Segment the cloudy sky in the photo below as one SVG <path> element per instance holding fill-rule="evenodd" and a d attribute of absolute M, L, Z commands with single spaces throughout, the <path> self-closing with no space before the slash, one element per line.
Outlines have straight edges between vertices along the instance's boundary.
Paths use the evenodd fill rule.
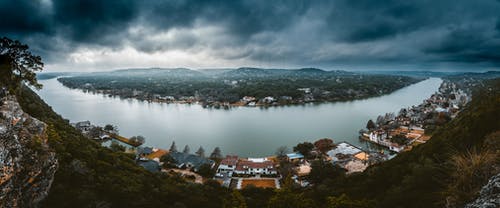
<path fill-rule="evenodd" d="M 303 1 L 255 0 L 243 1 L 231 0 L 225 1 L 207 0 L 203 1 L 173 0 L 166 1 L 154 0 L 141 1 L 124 0 L 0 0 L 0 35 L 20 40 L 30 46 L 34 52 L 42 56 L 48 71 L 92 71 L 122 68 L 149 67 L 225 68 L 242 66 L 291 68 L 302 67 L 319 67 L 324 69 L 365 70 L 500 70 L 500 0 L 394 0 L 359 0 Z"/>

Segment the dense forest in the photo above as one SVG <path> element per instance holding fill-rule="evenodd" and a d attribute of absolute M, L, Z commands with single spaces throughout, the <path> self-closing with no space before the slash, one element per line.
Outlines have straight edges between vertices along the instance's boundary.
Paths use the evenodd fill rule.
<path fill-rule="evenodd" d="M 25 112 L 49 124 L 48 132 L 50 145 L 56 150 L 60 165 L 48 197 L 42 202 L 43 207 L 219 207 L 394 207 L 426 207 L 461 206 L 476 196 L 479 189 L 490 176 L 499 172 L 500 134 L 500 106 L 500 80 L 496 79 L 487 84 L 475 93 L 471 103 L 456 119 L 437 129 L 429 142 L 384 163 L 371 167 L 363 173 L 347 176 L 334 171 L 330 164 L 319 164 L 312 167 L 316 185 L 309 188 L 301 188 L 296 186 L 285 178 L 283 188 L 278 190 L 247 188 L 240 191 L 231 191 L 221 187 L 217 182 L 209 181 L 204 185 L 189 183 L 179 177 L 150 173 L 135 164 L 131 155 L 111 151 L 84 137 L 65 120 L 58 115 L 32 91 L 26 87 L 16 95 Z"/>
<path fill-rule="evenodd" d="M 422 78 L 415 78 L 393 75 L 372 75 L 360 74 L 342 71 L 328 71 L 312 68 L 306 68 L 293 70 L 279 69 L 241 68 L 230 70 L 211 72 L 178 68 L 176 69 L 133 69 L 83 74 L 70 77 L 64 77 L 57 79 L 68 87 L 119 96 L 125 98 L 137 98 L 143 100 L 153 100 L 159 97 L 170 96 L 178 100 L 187 97 L 191 97 L 197 101 L 208 102 L 224 102 L 235 103 L 245 96 L 252 96 L 258 100 L 270 96 L 277 100 L 276 104 L 348 100 L 370 97 L 385 94 L 422 80 Z"/>

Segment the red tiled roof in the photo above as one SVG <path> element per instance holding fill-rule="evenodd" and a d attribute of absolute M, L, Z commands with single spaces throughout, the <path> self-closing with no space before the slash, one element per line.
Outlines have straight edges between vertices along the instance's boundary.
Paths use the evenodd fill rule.
<path fill-rule="evenodd" d="M 254 169 L 259 168 L 264 169 L 262 168 L 274 169 L 274 164 L 272 161 L 256 162 L 246 160 L 243 160 L 239 161 L 236 167 L 236 170 L 243 171 L 249 168 L 253 168 Z"/>
<path fill-rule="evenodd" d="M 237 164 L 238 160 L 238 156 L 234 155 L 230 156 L 232 155 L 227 155 L 226 158 L 222 159 L 222 162 L 221 160 L 220 164 L 225 165 L 233 165 L 233 166 Z"/>

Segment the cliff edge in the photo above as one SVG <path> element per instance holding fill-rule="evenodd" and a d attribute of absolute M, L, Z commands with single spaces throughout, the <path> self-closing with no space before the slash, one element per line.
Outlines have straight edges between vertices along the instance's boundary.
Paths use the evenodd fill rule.
<path fill-rule="evenodd" d="M 47 196 L 56 172 L 58 166 L 58 162 L 55 156 L 55 152 L 49 148 L 46 131 L 47 125 L 37 119 L 32 117 L 24 112 L 14 96 L 8 95 L 3 90 L 0 93 L 0 193 L 0 205 L 3 207 L 37 207 L 39 202 Z"/>

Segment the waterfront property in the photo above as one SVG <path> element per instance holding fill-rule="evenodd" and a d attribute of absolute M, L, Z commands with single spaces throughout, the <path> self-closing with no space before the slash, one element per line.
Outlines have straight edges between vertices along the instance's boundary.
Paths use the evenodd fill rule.
<path fill-rule="evenodd" d="M 238 162 L 234 172 L 238 174 L 245 175 L 275 175 L 278 173 L 276 168 L 274 162 L 265 158 L 249 158 L 247 159 L 242 159 Z"/>
<path fill-rule="evenodd" d="M 171 152 L 170 155 L 176 162 L 176 166 L 179 168 L 184 168 L 193 169 L 195 172 L 198 171 L 201 166 L 205 164 L 209 165 L 212 169 L 214 167 L 215 163 L 213 160 L 205 158 L 192 154 L 185 153 L 181 152 Z"/>
<path fill-rule="evenodd" d="M 224 175 L 225 174 L 230 177 L 231 177 L 236 168 L 236 166 L 238 162 L 238 156 L 234 155 L 227 155 L 226 158 L 222 159 L 217 169 L 217 176 L 223 177 Z"/>

